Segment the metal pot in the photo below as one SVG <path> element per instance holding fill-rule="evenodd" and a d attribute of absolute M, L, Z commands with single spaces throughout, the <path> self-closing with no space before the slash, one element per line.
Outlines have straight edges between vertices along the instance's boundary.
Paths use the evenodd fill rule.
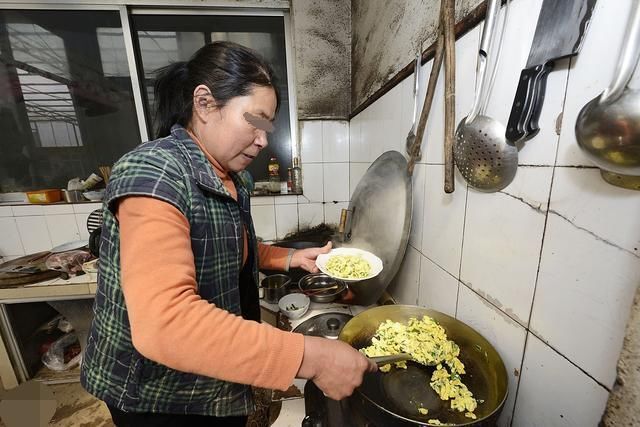
<path fill-rule="evenodd" d="M 460 348 L 460 359 L 464 364 L 467 373 L 462 378 L 476 399 L 483 400 L 475 410 L 476 420 L 467 419 L 464 414 L 450 409 L 449 402 L 442 401 L 429 385 L 433 368 L 410 362 L 407 369 L 393 369 L 387 373 L 378 372 L 365 375 L 363 382 L 350 398 L 350 403 L 369 418 L 376 425 L 384 425 L 385 427 L 426 425 L 429 419 L 436 418 L 450 426 L 475 425 L 494 425 L 507 398 L 508 382 L 505 366 L 500 356 L 490 343 L 474 330 L 456 319 L 439 312 L 415 306 L 403 305 L 386 305 L 369 309 L 352 318 L 344 327 L 338 338 L 358 349 L 369 345 L 379 325 L 387 319 L 398 322 L 406 322 L 411 318 L 420 318 L 425 315 L 432 317 L 444 328 L 449 339 L 453 340 Z M 428 415 L 420 415 L 415 408 L 420 405 L 428 409 Z"/>
<path fill-rule="evenodd" d="M 263 297 L 266 302 L 274 304 L 277 304 L 280 298 L 281 298 L 287 294 L 287 288 L 291 281 L 290 277 L 286 275 L 282 274 L 275 274 L 265 277 L 261 282 L 261 287 L 264 291 L 264 295 Z"/>
<path fill-rule="evenodd" d="M 313 274 L 309 274 L 301 278 L 298 283 L 298 286 L 301 292 L 306 294 L 313 302 L 324 303 L 332 302 L 344 294 L 347 289 L 346 284 L 342 281 L 333 278 L 323 273 L 315 273 Z M 324 291 L 317 291 L 315 290 L 336 286 L 335 289 Z"/>

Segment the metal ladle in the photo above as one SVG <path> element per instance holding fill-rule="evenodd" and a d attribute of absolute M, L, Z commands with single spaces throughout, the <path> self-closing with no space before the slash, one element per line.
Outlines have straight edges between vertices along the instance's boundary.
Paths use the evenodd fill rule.
<path fill-rule="evenodd" d="M 610 181 L 607 177 L 617 174 L 627 178 L 636 178 L 634 186 L 619 185 L 629 188 L 640 189 L 640 90 L 632 90 L 627 87 L 635 69 L 640 55 L 640 2 L 634 1 L 627 26 L 623 45 L 613 79 L 609 87 L 583 107 L 577 118 L 575 132 L 578 145 L 586 156 L 599 167 L 605 180 L 616 185 L 620 183 Z"/>
<path fill-rule="evenodd" d="M 508 1 L 505 10 L 505 14 L 497 45 L 497 49 L 490 80 L 487 80 L 487 71 L 489 60 L 488 52 L 492 50 L 495 37 L 496 22 L 500 11 L 500 0 L 489 0 L 486 14 L 478 57 L 477 76 L 477 86 L 473 106 L 468 116 L 461 120 L 456 131 L 454 147 L 454 157 L 458 169 L 468 184 L 480 191 L 489 192 L 496 192 L 508 186 L 515 176 L 518 164 L 518 149 L 506 142 L 504 125 L 498 121 L 484 114 L 490 89 L 495 76 L 507 19 Z"/>

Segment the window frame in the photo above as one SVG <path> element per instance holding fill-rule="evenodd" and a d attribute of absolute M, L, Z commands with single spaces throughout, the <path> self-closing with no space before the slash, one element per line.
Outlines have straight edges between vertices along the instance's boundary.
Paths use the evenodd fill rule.
<path fill-rule="evenodd" d="M 149 129 L 145 112 L 145 104 L 143 96 L 143 79 L 141 73 L 141 67 L 137 61 L 130 19 L 131 15 L 193 15 L 195 11 L 198 15 L 227 16 L 261 16 L 282 17 L 284 26 L 285 54 L 289 103 L 290 150 L 292 160 L 300 155 L 297 107 L 297 96 L 295 82 L 295 73 L 291 19 L 291 15 L 288 2 L 281 1 L 282 5 L 278 5 L 276 0 L 272 5 L 253 4 L 239 5 L 234 2 L 212 1 L 185 6 L 184 2 L 169 0 L 159 2 L 155 0 L 69 0 L 63 4 L 53 0 L 26 1 L 22 3 L 11 2 L 0 0 L 0 10 L 59 10 L 114 11 L 119 13 L 124 38 L 127 61 L 132 88 L 138 125 L 142 142 L 149 140 Z"/>

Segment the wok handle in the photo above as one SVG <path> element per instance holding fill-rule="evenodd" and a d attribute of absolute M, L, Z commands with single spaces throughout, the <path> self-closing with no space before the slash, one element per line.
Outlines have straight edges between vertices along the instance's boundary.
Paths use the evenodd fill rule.
<path fill-rule="evenodd" d="M 411 355 L 407 353 L 401 353 L 393 355 L 381 356 L 369 357 L 370 360 L 377 364 L 377 366 L 383 366 L 392 363 L 410 360 L 412 359 Z"/>

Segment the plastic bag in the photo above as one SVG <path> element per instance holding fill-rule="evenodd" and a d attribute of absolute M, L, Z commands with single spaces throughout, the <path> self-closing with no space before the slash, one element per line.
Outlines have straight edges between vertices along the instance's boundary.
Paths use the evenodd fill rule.
<path fill-rule="evenodd" d="M 78 339 L 74 333 L 67 333 L 52 343 L 48 350 L 43 355 L 41 359 L 43 364 L 48 368 L 55 371 L 65 371 L 71 369 L 80 364 L 82 356 Z"/>

